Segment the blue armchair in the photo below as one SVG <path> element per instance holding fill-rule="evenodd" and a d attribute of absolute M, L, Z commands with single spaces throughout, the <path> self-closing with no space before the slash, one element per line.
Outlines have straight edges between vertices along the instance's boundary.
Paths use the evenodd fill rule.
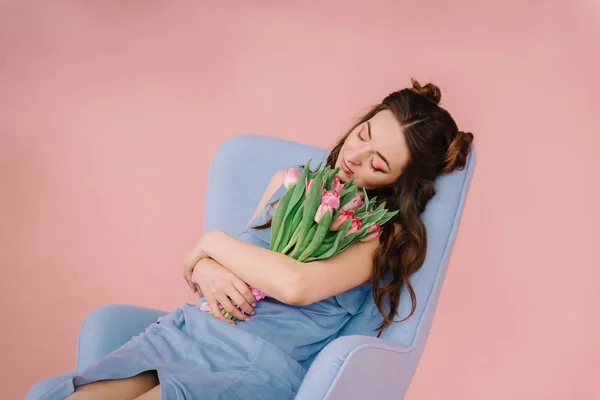
<path fill-rule="evenodd" d="M 459 223 L 476 163 L 475 148 L 469 155 L 466 168 L 438 178 L 436 182 L 436 195 L 431 199 L 422 215 L 428 233 L 428 249 L 424 266 L 411 277 L 416 292 L 417 306 L 415 314 L 407 321 L 390 325 L 378 339 L 373 329 L 382 321 L 372 297 L 368 297 L 361 311 L 341 330 L 340 335 L 323 349 L 311 366 L 296 396 L 296 400 L 314 400 L 318 399 L 341 400 L 371 398 L 375 387 L 380 399 L 402 399 L 415 372 L 426 342 L 455 240 Z M 218 228 L 232 235 L 236 235 L 243 230 L 275 170 L 291 165 L 305 163 L 310 157 L 316 162 L 326 159 L 328 150 L 285 140 L 251 134 L 233 136 L 220 146 L 211 163 L 206 193 L 204 231 Z M 123 344 L 157 320 L 165 311 L 126 305 L 106 305 L 91 312 L 82 324 L 78 341 L 76 369 L 84 368 Z M 410 309 L 409 293 L 403 293 L 398 317 L 407 315 Z M 48 378 L 31 389 L 31 393 L 43 390 L 57 378 Z M 233 199 L 243 196 L 248 200 L 241 204 Z"/>

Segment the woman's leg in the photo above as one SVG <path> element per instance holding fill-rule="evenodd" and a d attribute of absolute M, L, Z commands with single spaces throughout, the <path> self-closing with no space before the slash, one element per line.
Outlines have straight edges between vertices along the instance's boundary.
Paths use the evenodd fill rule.
<path fill-rule="evenodd" d="M 121 400 L 132 400 L 156 387 L 159 383 L 156 371 L 147 371 L 133 377 L 124 379 L 108 380 L 99 381 L 77 387 L 74 393 L 64 400 L 104 400 L 108 399 Z"/>
<path fill-rule="evenodd" d="M 135 400 L 160 400 L 161 398 L 161 388 L 159 384 L 149 391 L 136 398 Z"/>

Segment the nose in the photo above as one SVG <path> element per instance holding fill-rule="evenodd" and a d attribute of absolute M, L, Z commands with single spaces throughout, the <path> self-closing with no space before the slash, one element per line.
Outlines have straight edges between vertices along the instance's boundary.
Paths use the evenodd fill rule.
<path fill-rule="evenodd" d="M 361 165 L 362 163 L 364 158 L 368 151 L 367 149 L 363 147 L 364 148 L 355 149 L 349 153 L 348 152 L 347 158 L 347 162 L 350 163 L 354 165 Z"/>

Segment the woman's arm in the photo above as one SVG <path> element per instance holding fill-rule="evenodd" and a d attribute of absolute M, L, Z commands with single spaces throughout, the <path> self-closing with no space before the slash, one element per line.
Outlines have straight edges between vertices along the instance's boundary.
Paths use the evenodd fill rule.
<path fill-rule="evenodd" d="M 293 288 L 293 282 L 298 269 L 288 267 L 291 261 L 295 265 L 295 260 L 234 238 L 221 231 L 216 230 L 203 234 L 192 250 L 186 255 L 184 273 L 189 283 L 194 267 L 198 261 L 205 257 L 210 257 L 252 286 L 281 301 L 290 304 L 294 303 L 294 294 L 289 295 Z M 247 225 L 264 209 L 269 198 L 281 187 L 285 173 L 288 169 L 280 169 L 274 173 L 255 210 Z M 265 253 L 274 269 L 257 270 L 257 266 L 264 262 Z M 248 281 L 246 273 L 238 274 L 239 269 L 251 272 L 252 278 Z M 206 250 L 207 238 L 210 238 L 210 255 Z M 251 257 L 258 250 L 258 259 Z M 271 259 L 269 252 L 275 254 L 275 259 Z M 221 237 L 215 240 L 214 235 Z"/>
<path fill-rule="evenodd" d="M 220 230 L 213 230 L 202 235 L 198 244 L 201 251 L 222 265 L 248 284 L 257 288 L 269 296 L 288 304 L 297 304 L 298 288 L 302 263 L 290 257 L 235 238 Z"/>
<path fill-rule="evenodd" d="M 213 259 L 207 257 L 201 260 L 196 265 L 193 271 L 192 279 L 193 283 L 199 287 L 199 291 L 205 292 L 204 298 L 211 310 L 218 310 L 220 303 L 225 310 L 239 320 L 246 320 L 248 315 L 254 315 L 254 306 L 256 299 L 246 282 L 245 282 Z M 226 322 L 234 323 L 219 312 L 214 312 L 213 316 Z"/>
<path fill-rule="evenodd" d="M 192 270 L 196 262 L 203 257 L 211 257 L 240 278 L 268 295 L 288 304 L 306 305 L 343 292 L 361 284 L 368 280 L 372 271 L 372 255 L 378 244 L 378 240 L 353 244 L 333 258 L 307 263 L 302 263 L 288 256 L 236 239 L 219 230 L 214 230 L 202 235 L 193 252 L 191 259 L 187 261 Z M 264 208 L 268 199 L 281 186 L 286 169 L 282 169 L 276 172 L 269 183 L 251 220 Z"/>
<path fill-rule="evenodd" d="M 246 282 L 264 292 L 268 295 L 288 304 L 305 305 L 313 303 L 353 288 L 367 281 L 372 274 L 372 255 L 378 244 L 378 240 L 374 240 L 352 244 L 342 252 L 331 258 L 307 263 L 300 262 L 286 255 L 248 243 L 233 237 L 220 230 L 214 230 L 203 235 L 198 244 L 202 252 L 219 263 Z"/>

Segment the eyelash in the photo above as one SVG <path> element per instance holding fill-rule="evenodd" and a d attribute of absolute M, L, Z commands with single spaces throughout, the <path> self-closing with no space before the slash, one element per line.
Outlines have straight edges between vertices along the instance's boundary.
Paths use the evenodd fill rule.
<path fill-rule="evenodd" d="M 374 172 L 382 172 L 382 171 L 374 167 L 373 163 L 371 160 L 370 167 Z M 360 136 L 360 131 L 358 131 L 357 134 L 358 138 L 363 142 L 367 142 Z"/>

